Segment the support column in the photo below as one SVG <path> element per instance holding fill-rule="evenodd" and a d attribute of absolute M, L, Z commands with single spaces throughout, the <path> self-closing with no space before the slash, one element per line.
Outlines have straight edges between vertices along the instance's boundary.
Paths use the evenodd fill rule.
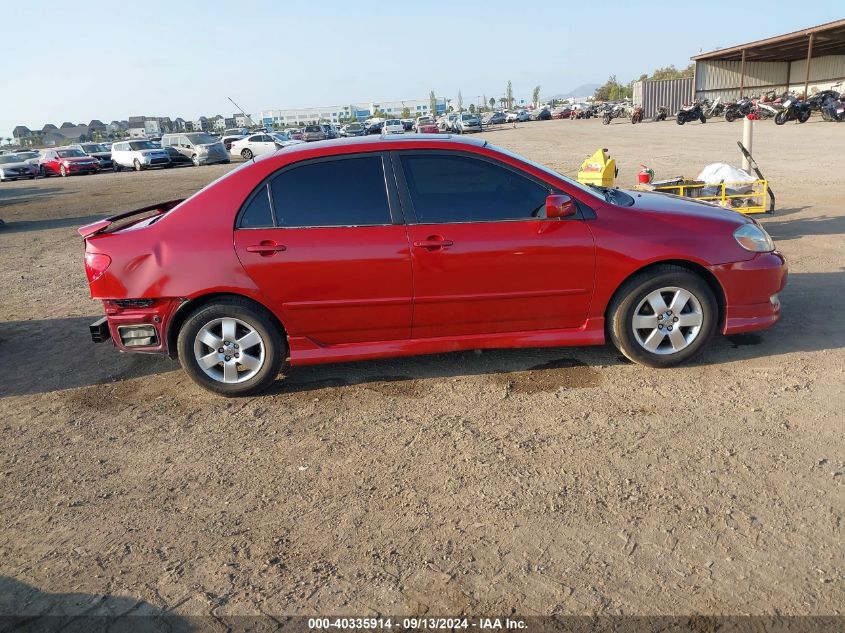
<path fill-rule="evenodd" d="M 808 86 L 810 74 L 810 70 L 812 57 L 812 51 L 814 39 L 814 33 L 811 33 L 809 36 L 807 57 L 804 90 L 804 99 L 808 98 Z"/>
<path fill-rule="evenodd" d="M 741 99 L 744 95 L 744 83 L 745 73 L 746 55 L 746 51 L 744 48 L 742 51 L 740 73 L 740 91 L 739 98 Z"/>

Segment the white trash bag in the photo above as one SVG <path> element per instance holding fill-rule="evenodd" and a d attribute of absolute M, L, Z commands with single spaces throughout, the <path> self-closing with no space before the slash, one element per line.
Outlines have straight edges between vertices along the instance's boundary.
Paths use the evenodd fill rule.
<path fill-rule="evenodd" d="M 718 185 L 722 183 L 730 183 L 729 190 L 737 194 L 749 193 L 752 189 L 752 185 L 757 179 L 743 170 L 733 166 L 723 163 L 713 163 L 705 167 L 698 176 L 697 180 L 709 185 Z M 750 183 L 747 185 L 741 185 L 736 183 Z"/>

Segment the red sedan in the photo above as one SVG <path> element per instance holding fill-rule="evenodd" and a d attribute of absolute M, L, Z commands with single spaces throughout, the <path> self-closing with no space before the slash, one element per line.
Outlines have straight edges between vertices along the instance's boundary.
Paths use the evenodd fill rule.
<path fill-rule="evenodd" d="M 100 169 L 100 163 L 96 158 L 88 155 L 78 149 L 60 149 L 46 150 L 39 163 L 42 176 L 56 175 L 67 176 L 80 173 L 98 173 Z"/>
<path fill-rule="evenodd" d="M 719 207 L 663 194 L 585 187 L 547 168 L 482 141 L 408 136 L 385 139 L 366 137 L 295 146 L 245 163 L 188 199 L 124 213 L 78 229 L 85 240 L 85 266 L 92 297 L 103 301 L 106 317 L 90 326 L 93 340 L 111 339 L 121 351 L 162 352 L 178 358 L 189 375 L 204 388 L 229 396 L 254 393 L 272 384 L 285 361 L 298 365 L 486 348 L 615 344 L 629 359 L 654 367 L 668 367 L 696 356 L 716 331 L 729 334 L 767 328 L 777 322 L 788 268 L 766 232 L 750 219 Z"/>

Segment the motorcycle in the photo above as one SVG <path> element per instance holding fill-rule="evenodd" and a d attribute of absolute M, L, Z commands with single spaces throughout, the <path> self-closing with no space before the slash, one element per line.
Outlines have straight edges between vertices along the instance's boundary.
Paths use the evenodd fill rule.
<path fill-rule="evenodd" d="M 726 104 L 724 113 L 726 121 L 731 122 L 737 119 L 745 117 L 752 112 L 753 104 L 751 100 L 745 97 L 741 97 L 737 102 Z"/>
<path fill-rule="evenodd" d="M 841 96 L 838 98 L 829 98 L 822 106 L 821 111 L 823 119 L 827 121 L 841 122 L 845 120 L 845 96 Z"/>
<path fill-rule="evenodd" d="M 606 125 L 610 124 L 611 120 L 615 118 L 619 118 L 625 115 L 626 107 L 622 104 L 617 104 L 613 105 L 609 104 L 605 104 L 602 111 L 602 122 Z"/>
<path fill-rule="evenodd" d="M 705 100 L 702 106 L 702 111 L 706 119 L 718 116 L 721 116 L 725 109 L 725 105 L 721 101 L 721 97 L 717 97 L 716 101 L 710 102 L 709 100 Z"/>
<path fill-rule="evenodd" d="M 702 104 L 697 101 L 695 103 L 682 107 L 676 115 L 676 120 L 678 125 L 683 125 L 684 123 L 693 121 L 697 119 L 702 123 L 706 123 L 706 119 L 702 109 Z"/>
<path fill-rule="evenodd" d="M 796 120 L 800 123 L 804 123 L 810 118 L 811 110 L 809 106 L 797 98 L 790 96 L 782 103 L 782 109 L 776 115 L 774 120 L 776 125 L 782 125 L 788 121 L 792 120 Z"/>
<path fill-rule="evenodd" d="M 644 116 L 644 109 L 642 106 L 638 106 L 633 109 L 633 113 L 631 115 L 631 124 L 642 123 Z"/>
<path fill-rule="evenodd" d="M 655 122 L 662 121 L 666 120 L 668 113 L 668 108 L 664 106 L 658 106 L 654 119 Z"/>
<path fill-rule="evenodd" d="M 753 101 L 752 111 L 756 114 L 759 119 L 768 119 L 776 116 L 780 111 L 777 104 L 767 102 L 759 98 L 754 100 Z"/>

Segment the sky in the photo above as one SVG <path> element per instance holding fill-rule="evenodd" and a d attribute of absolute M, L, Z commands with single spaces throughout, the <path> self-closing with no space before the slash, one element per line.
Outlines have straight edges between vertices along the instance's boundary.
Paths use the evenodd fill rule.
<path fill-rule="evenodd" d="M 541 95 L 565 93 L 584 83 L 603 83 L 612 73 L 623 83 L 670 63 L 683 68 L 694 54 L 780 34 L 845 17 L 843 0 L 816 0 L 800 5 L 773 0 L 763 8 L 733 1 L 679 2 L 658 13 L 654 3 L 611 0 L 600 2 L 515 1 L 371 2 L 287 0 L 238 2 L 180 0 L 116 3 L 111 0 L 16 2 L 0 0 L 0 59 L 4 59 L 0 113 L 0 136 L 10 136 L 15 124 L 39 129 L 46 123 L 104 121 L 139 115 L 191 118 L 236 112 L 226 97 L 231 97 L 251 115 L 270 109 L 423 98 L 433 89 L 437 95 L 455 99 L 460 89 L 466 105 L 484 95 L 501 97 L 510 78 L 516 97 L 529 99 L 534 86 L 541 85 Z"/>

